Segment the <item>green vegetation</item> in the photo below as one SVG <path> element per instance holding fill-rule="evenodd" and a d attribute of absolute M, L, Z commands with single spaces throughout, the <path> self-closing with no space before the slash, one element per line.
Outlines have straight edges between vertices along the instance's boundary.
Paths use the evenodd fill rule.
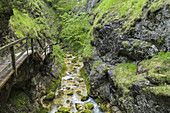
<path fill-rule="evenodd" d="M 101 24 L 105 24 L 111 20 L 118 20 L 125 21 L 123 24 L 122 29 L 121 29 L 117 32 L 122 32 L 120 31 L 124 28 L 126 28 L 125 32 L 135 24 L 136 20 L 140 19 L 141 17 L 141 15 L 146 15 L 149 11 L 153 12 L 157 10 L 158 9 L 163 6 L 163 4 L 169 3 L 168 2 L 168 0 L 157 0 L 153 1 L 145 0 L 103 0 L 103 2 L 93 11 L 96 16 L 94 23 L 93 28 L 92 27 L 89 34 L 92 40 L 93 40 L 93 33 L 92 33 L 94 28 L 99 28 L 103 25 Z M 144 7 L 148 6 L 146 7 L 148 7 L 147 11 L 144 12 L 142 11 Z"/>
<path fill-rule="evenodd" d="M 81 75 L 85 80 L 87 87 L 88 94 L 91 95 L 91 91 L 90 90 L 91 88 L 89 78 L 87 71 L 86 72 L 83 66 L 80 71 Z"/>
<path fill-rule="evenodd" d="M 92 68 L 95 69 L 97 69 L 97 67 L 101 62 L 102 61 L 97 61 L 93 64 Z"/>
<path fill-rule="evenodd" d="M 128 87 L 129 88 L 134 84 L 132 83 L 146 80 L 142 77 L 143 76 L 137 75 L 136 74 L 137 65 L 132 63 L 122 63 L 120 64 L 115 68 L 113 72 L 114 76 L 112 78 L 116 80 L 115 86 L 116 85 L 117 85 L 121 88 L 122 88 L 123 91 L 126 95 L 129 91 Z"/>
<path fill-rule="evenodd" d="M 164 96 L 168 96 L 169 98 L 170 94 L 170 85 L 167 85 L 165 82 L 165 84 L 153 87 L 150 87 L 149 90 L 155 94 L 157 95 Z"/>
<path fill-rule="evenodd" d="M 66 94 L 70 96 L 73 95 L 73 92 L 69 92 L 69 93 Z"/>
<path fill-rule="evenodd" d="M 170 52 L 165 53 L 163 52 L 159 52 L 159 54 L 152 57 L 154 58 L 146 60 L 145 60 L 140 63 L 140 65 L 141 65 L 146 69 L 147 69 L 149 74 L 148 75 L 149 80 L 153 83 L 159 84 L 160 85 L 148 88 L 149 90 L 157 95 L 162 95 L 167 96 L 165 95 L 169 96 L 170 92 L 169 91 L 169 87 L 170 89 L 169 85 L 166 84 L 169 83 L 170 79 Z M 142 75 L 144 75 L 143 73 Z"/>
<path fill-rule="evenodd" d="M 62 108 L 58 109 L 59 112 L 64 113 L 69 113 L 70 112 L 70 108 L 66 107 L 60 107 Z"/>
<path fill-rule="evenodd" d="M 62 27 L 63 29 L 61 31 L 60 35 L 59 35 L 61 39 L 63 39 L 65 44 L 71 43 L 70 44 L 69 49 L 75 51 L 79 51 L 77 50 L 83 49 L 84 45 L 86 44 L 86 40 L 88 32 L 90 28 L 89 22 L 88 21 L 88 17 L 86 13 L 81 13 L 75 14 L 71 12 L 66 12 L 61 16 L 60 17 L 62 21 Z"/>
<path fill-rule="evenodd" d="M 77 108 L 75 109 L 80 110 L 78 109 L 82 106 L 80 105 L 79 105 L 75 107 Z"/>
<path fill-rule="evenodd" d="M 88 58 L 92 58 L 93 56 L 93 47 L 89 44 L 87 44 L 84 49 L 83 52 L 83 57 Z"/>
<path fill-rule="evenodd" d="M 19 94 L 14 97 L 15 98 L 10 99 L 11 103 L 15 103 L 14 104 L 17 110 L 18 109 L 19 109 L 23 111 L 27 108 L 24 107 L 28 107 L 26 106 L 30 105 L 30 101 L 28 97 L 25 93 L 23 93 L 23 92 Z"/>
<path fill-rule="evenodd" d="M 83 79 L 78 79 L 78 82 L 83 82 Z"/>
<path fill-rule="evenodd" d="M 91 103 L 86 103 L 85 106 L 86 109 L 88 109 L 92 110 L 94 107 L 95 106 Z"/>
<path fill-rule="evenodd" d="M 55 19 L 54 19 L 56 15 L 54 11 L 47 5 L 43 3 L 45 2 L 38 0 L 37 1 L 31 0 L 25 0 L 25 2 L 21 1 L 23 2 L 17 1 L 19 2 L 13 2 L 12 4 L 14 8 L 13 9 L 14 15 L 11 17 L 10 22 L 10 26 L 18 37 L 20 38 L 26 36 L 37 37 L 41 38 L 45 38 L 49 37 L 56 36 L 55 32 L 57 27 L 56 26 Z M 50 26 L 53 22 L 53 26 L 51 28 Z M 41 8 L 43 7 L 46 7 L 46 9 Z M 48 14 L 48 18 L 47 16 L 44 16 Z"/>
<path fill-rule="evenodd" d="M 134 49 L 139 47 L 140 46 L 147 47 L 151 47 L 152 44 L 144 41 L 138 40 L 136 41 L 135 42 L 131 48 L 130 49 L 130 50 L 134 50 Z"/>
<path fill-rule="evenodd" d="M 102 100 L 100 97 L 101 96 L 97 96 L 99 97 L 94 100 L 99 104 L 99 106 L 102 112 L 107 111 L 111 110 L 108 108 L 107 107 L 107 102 Z"/>
<path fill-rule="evenodd" d="M 81 99 L 81 101 L 85 101 L 88 100 L 89 97 L 87 96 L 83 96 Z"/>
<path fill-rule="evenodd" d="M 154 83 L 162 84 L 168 81 L 170 81 L 170 65 L 169 67 L 170 63 L 170 52 L 165 53 L 163 52 L 159 52 L 159 54 L 154 56 L 153 58 L 149 60 L 145 60 L 140 63 L 140 65 L 141 65 L 147 69 L 149 73 L 148 78 L 150 78 L 150 80 Z"/>
<path fill-rule="evenodd" d="M 47 95 L 44 100 L 51 100 L 55 98 L 55 92 L 52 92 L 48 94 Z"/>

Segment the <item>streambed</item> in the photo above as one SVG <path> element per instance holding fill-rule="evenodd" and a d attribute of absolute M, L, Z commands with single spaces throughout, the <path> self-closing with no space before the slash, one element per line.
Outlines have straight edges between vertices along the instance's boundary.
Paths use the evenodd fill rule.
<path fill-rule="evenodd" d="M 66 107 L 70 108 L 70 112 L 76 113 L 77 111 L 81 111 L 85 110 L 85 104 L 88 103 L 92 103 L 94 106 L 92 110 L 90 110 L 94 113 L 102 113 L 98 106 L 98 105 L 92 98 L 88 97 L 89 98 L 85 101 L 81 101 L 81 98 L 84 97 L 88 96 L 87 91 L 87 89 L 84 78 L 81 77 L 80 70 L 83 66 L 83 62 L 82 57 L 74 56 L 68 53 L 65 59 L 64 58 L 67 67 L 68 69 L 66 73 L 68 74 L 62 78 L 61 83 L 61 88 L 56 90 L 56 97 L 53 101 L 51 108 L 51 111 L 48 113 L 54 113 L 58 111 L 61 107 Z M 81 107 L 77 109 L 77 106 L 81 106 Z"/>

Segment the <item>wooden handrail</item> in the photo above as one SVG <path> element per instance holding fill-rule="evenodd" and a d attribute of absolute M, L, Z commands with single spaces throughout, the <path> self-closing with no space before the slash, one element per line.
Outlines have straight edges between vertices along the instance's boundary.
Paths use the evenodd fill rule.
<path fill-rule="evenodd" d="M 35 37 L 25 37 L 21 39 L 19 39 L 6 45 L 2 47 L 0 47 L 0 52 L 2 52 L 7 49 L 9 49 L 11 54 L 11 58 L 12 62 L 11 61 L 12 67 L 12 68 L 14 71 L 16 77 L 17 75 L 16 61 L 24 54 L 24 50 L 21 54 L 18 54 L 18 56 L 16 56 L 15 51 L 16 49 L 17 51 L 24 47 L 25 49 L 25 53 L 26 51 L 28 56 L 29 45 L 28 41 L 30 38 L 31 42 L 30 42 L 31 44 L 32 55 L 34 58 L 34 52 L 36 52 L 35 49 L 38 47 L 33 47 L 38 45 L 34 43 L 36 42 L 34 41 L 37 41 L 40 48 L 39 48 L 37 52 L 39 52 L 42 50 L 42 53 L 40 54 L 43 59 L 46 57 L 46 53 L 48 48 L 50 48 L 49 51 L 47 52 L 51 52 L 52 49 L 51 48 L 52 48 L 50 44 L 49 44 L 45 46 L 44 47 L 39 38 Z M 23 41 L 26 40 L 26 43 L 21 45 L 21 46 L 15 49 L 15 45 Z M 43 42 L 46 43 L 46 41 Z"/>
<path fill-rule="evenodd" d="M 28 38 L 26 37 L 23 38 L 18 40 L 4 46 L 0 48 L 0 52 L 1 52 L 11 47 L 24 40 Z"/>

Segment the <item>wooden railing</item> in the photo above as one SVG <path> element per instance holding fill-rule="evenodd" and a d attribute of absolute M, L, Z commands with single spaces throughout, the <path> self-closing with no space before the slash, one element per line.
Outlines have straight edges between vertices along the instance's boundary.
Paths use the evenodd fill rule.
<path fill-rule="evenodd" d="M 46 39 L 41 40 L 37 38 L 29 37 L 24 37 L 24 38 L 17 40 L 4 46 L 0 48 L 0 53 L 1 53 L 9 49 L 10 53 L 10 55 L 4 56 L 0 58 L 0 77 L 1 81 L 0 82 L 2 81 L 1 77 L 5 75 L 3 74 L 7 71 L 11 70 L 13 71 L 15 76 L 17 76 L 17 63 L 18 65 L 20 61 L 21 63 L 23 59 L 23 56 L 27 56 L 26 57 L 31 54 L 32 54 L 32 57 L 34 57 L 34 55 L 36 52 L 40 55 L 42 60 L 44 60 L 46 56 L 49 52 L 52 52 L 52 43 L 50 46 L 47 42 Z"/>

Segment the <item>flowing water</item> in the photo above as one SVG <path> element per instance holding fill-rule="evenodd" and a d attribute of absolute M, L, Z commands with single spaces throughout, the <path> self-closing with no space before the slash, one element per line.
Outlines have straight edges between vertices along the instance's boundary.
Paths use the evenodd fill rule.
<path fill-rule="evenodd" d="M 82 110 L 85 109 L 85 104 L 88 103 L 93 103 L 94 107 L 92 111 L 94 112 L 92 113 L 102 113 L 99 108 L 97 104 L 93 99 L 89 97 L 89 99 L 85 101 L 81 101 L 81 97 L 83 96 L 87 96 L 87 89 L 84 78 L 81 77 L 80 70 L 83 66 L 82 58 L 80 57 L 70 55 L 72 54 L 67 54 L 67 57 L 64 59 L 67 67 L 68 68 L 66 76 L 62 77 L 61 84 L 61 88 L 56 91 L 56 97 L 53 101 L 53 103 L 51 107 L 51 111 L 48 113 L 54 113 L 58 111 L 56 110 L 62 107 L 69 107 L 71 111 L 71 112 L 75 113 L 77 112 L 76 105 L 80 105 L 82 106 L 81 108 Z M 69 92 L 73 93 L 73 95 L 68 95 Z M 84 80 L 82 81 L 80 83 L 80 80 Z M 74 61 L 74 62 L 71 61 L 75 60 Z M 76 64 L 75 62 L 76 59 Z"/>

